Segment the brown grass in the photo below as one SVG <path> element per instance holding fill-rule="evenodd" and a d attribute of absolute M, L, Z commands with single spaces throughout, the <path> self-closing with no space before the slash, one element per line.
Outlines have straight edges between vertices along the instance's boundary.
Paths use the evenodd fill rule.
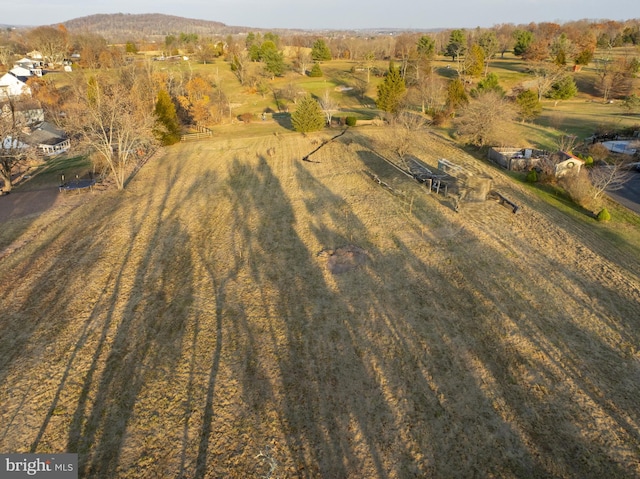
<path fill-rule="evenodd" d="M 39 236 L 0 260 L 0 451 L 79 452 L 81 477 L 261 477 L 401 478 L 410 477 L 627 477 L 640 475 L 640 382 L 640 256 L 638 250 L 619 242 L 613 249 L 590 223 L 577 221 L 544 203 L 493 170 L 498 189 L 523 207 L 517 216 L 496 202 L 468 205 L 455 214 L 448 199 L 427 195 L 420 186 L 396 173 L 368 149 L 383 130 L 358 128 L 314 154 L 315 164 L 299 160 L 313 148 L 313 138 L 292 135 L 179 144 L 151 160 L 123 192 L 97 195 L 40 231 Z M 356 269 L 334 276 L 319 252 L 350 244 L 361 247 L 369 258 Z M 431 165 L 442 155 L 482 170 L 486 167 L 434 137 L 427 140 L 420 157 Z M 401 193 L 393 196 L 362 172 L 366 169 L 380 176 Z"/>

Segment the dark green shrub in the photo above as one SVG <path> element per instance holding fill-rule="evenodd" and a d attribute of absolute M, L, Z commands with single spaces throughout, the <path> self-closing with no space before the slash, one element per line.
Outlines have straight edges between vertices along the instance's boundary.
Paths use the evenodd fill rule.
<path fill-rule="evenodd" d="M 320 67 L 320 64 L 315 62 L 309 74 L 310 77 L 322 77 L 323 75 L 323 73 Z"/>
<path fill-rule="evenodd" d="M 346 125 L 351 127 L 356 125 L 357 121 L 356 117 L 352 116 L 347 116 L 345 120 L 346 124 Z"/>
<path fill-rule="evenodd" d="M 529 171 L 526 177 L 526 181 L 530 183 L 534 183 L 538 182 L 538 175 L 536 170 L 534 169 L 533 169 Z"/>
<path fill-rule="evenodd" d="M 597 215 L 597 220 L 600 221 L 607 221 L 611 220 L 611 216 L 607 209 L 605 208 L 603 208 Z"/>

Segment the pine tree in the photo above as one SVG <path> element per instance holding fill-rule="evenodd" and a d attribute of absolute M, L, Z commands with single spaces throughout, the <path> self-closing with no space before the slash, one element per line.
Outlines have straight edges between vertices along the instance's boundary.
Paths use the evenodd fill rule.
<path fill-rule="evenodd" d="M 295 130 L 303 133 L 321 130 L 325 125 L 325 118 L 322 110 L 318 102 L 309 95 L 307 95 L 300 101 L 296 110 L 291 116 L 292 123 Z"/>
<path fill-rule="evenodd" d="M 167 90 L 159 90 L 155 110 L 155 114 L 157 118 L 158 126 L 154 131 L 155 135 L 165 146 L 174 144 L 180 141 L 181 136 L 180 131 L 180 127 L 177 116 L 175 107 Z"/>
<path fill-rule="evenodd" d="M 323 73 L 320 67 L 320 64 L 315 62 L 309 74 L 310 77 L 322 77 L 323 75 Z"/>
<path fill-rule="evenodd" d="M 332 59 L 331 51 L 326 44 L 323 39 L 319 39 L 314 42 L 312 47 L 311 56 L 315 62 L 328 61 Z"/>
<path fill-rule="evenodd" d="M 576 83 L 570 75 L 565 75 L 552 85 L 550 90 L 547 96 L 557 102 L 561 100 L 566 100 L 571 98 L 575 96 L 578 91 Z"/>
<path fill-rule="evenodd" d="M 516 102 L 518 109 L 518 113 L 522 122 L 534 119 L 542 112 L 542 106 L 538 98 L 538 94 L 531 90 L 525 90 L 518 94 L 516 98 Z"/>
<path fill-rule="evenodd" d="M 396 113 L 399 109 L 403 98 L 406 92 L 406 87 L 405 82 L 401 75 L 400 70 L 394 66 L 393 62 L 391 62 L 386 76 L 383 82 L 378 86 L 377 90 L 378 98 L 376 104 L 381 110 L 392 113 Z"/>

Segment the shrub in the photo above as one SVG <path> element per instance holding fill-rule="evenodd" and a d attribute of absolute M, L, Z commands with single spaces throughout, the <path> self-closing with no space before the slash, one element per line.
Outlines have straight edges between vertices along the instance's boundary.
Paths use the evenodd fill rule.
<path fill-rule="evenodd" d="M 586 156 L 588 157 L 584 158 L 585 163 L 585 167 L 589 168 L 593 166 L 594 162 L 594 160 L 592 156 Z"/>
<path fill-rule="evenodd" d="M 322 77 L 323 75 L 323 73 L 320 67 L 320 64 L 315 62 L 309 74 L 310 77 Z"/>
<path fill-rule="evenodd" d="M 347 116 L 345 120 L 346 125 L 352 127 L 352 126 L 356 126 L 357 121 L 356 117 L 352 116 Z"/>
<path fill-rule="evenodd" d="M 597 215 L 597 220 L 600 221 L 607 221 L 611 220 L 611 216 L 607 209 L 605 208 L 603 208 Z"/>
<path fill-rule="evenodd" d="M 534 183 L 538 182 L 538 175 L 536 170 L 535 169 L 531 169 L 528 173 L 526 177 L 526 181 L 530 183 Z"/>
<path fill-rule="evenodd" d="M 252 113 L 247 112 L 247 113 L 240 114 L 238 117 L 238 119 L 248 124 L 249 123 L 253 120 L 254 116 Z"/>

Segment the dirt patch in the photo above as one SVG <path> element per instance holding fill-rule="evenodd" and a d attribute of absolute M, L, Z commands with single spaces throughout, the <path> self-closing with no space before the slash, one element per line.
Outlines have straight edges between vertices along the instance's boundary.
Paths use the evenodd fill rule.
<path fill-rule="evenodd" d="M 354 245 L 347 245 L 334 250 L 332 249 L 326 249 L 321 251 L 319 255 L 327 258 L 326 268 L 333 274 L 341 274 L 353 270 L 366 263 L 368 259 L 368 253 L 363 249 Z"/>

